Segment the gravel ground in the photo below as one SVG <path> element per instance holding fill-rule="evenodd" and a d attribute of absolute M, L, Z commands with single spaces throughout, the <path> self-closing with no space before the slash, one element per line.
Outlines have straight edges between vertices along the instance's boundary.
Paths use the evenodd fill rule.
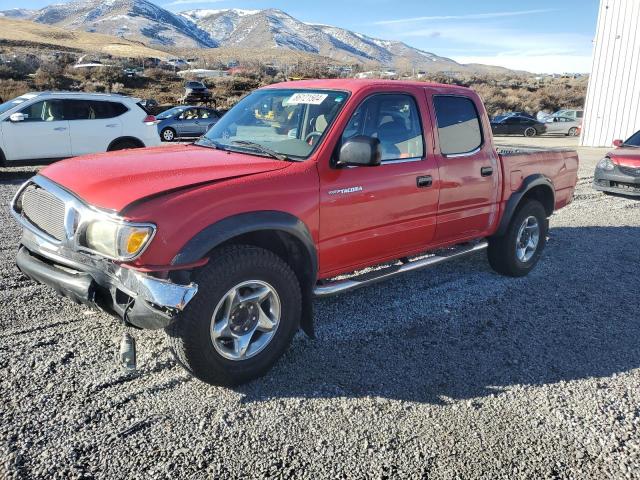
<path fill-rule="evenodd" d="M 331 299 L 316 302 L 317 340 L 298 335 L 290 351 L 267 377 L 237 389 L 216 388 L 192 379 L 175 363 L 160 332 L 137 333 L 140 371 L 129 377 L 114 362 L 121 330 L 114 320 L 63 299 L 23 277 L 13 265 L 19 230 L 5 207 L 18 185 L 34 173 L 34 169 L 0 170 L 0 276 L 0 440 L 0 476 L 10 478 L 448 478 L 640 478 L 640 364 L 638 302 L 640 227 L 640 200 L 608 196 L 591 190 L 592 171 L 603 150 L 584 149 L 575 202 L 552 217 L 549 245 L 540 264 L 529 277 L 513 280 L 492 273 L 483 254 Z M 560 146 L 566 139 L 534 139 L 529 144 Z M 523 140 L 515 138 L 500 143 L 517 144 Z"/>

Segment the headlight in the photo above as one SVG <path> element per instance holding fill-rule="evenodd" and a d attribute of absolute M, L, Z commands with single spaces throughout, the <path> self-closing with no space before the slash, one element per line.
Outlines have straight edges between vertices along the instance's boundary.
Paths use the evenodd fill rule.
<path fill-rule="evenodd" d="M 149 242 L 155 231 L 155 227 L 151 225 L 144 225 L 121 223 L 105 219 L 95 220 L 88 224 L 83 237 L 83 246 L 88 249 L 113 259 L 120 260 L 130 260 L 138 256 Z"/>
<path fill-rule="evenodd" d="M 598 163 L 596 167 L 598 169 L 606 171 L 610 171 L 614 170 L 615 166 L 615 165 L 609 157 L 606 157 L 601 160 Z"/>

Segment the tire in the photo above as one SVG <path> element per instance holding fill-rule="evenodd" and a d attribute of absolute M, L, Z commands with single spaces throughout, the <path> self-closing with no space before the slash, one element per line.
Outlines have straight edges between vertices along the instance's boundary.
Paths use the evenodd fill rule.
<path fill-rule="evenodd" d="M 161 131 L 161 132 L 160 136 L 162 141 L 169 142 L 173 142 L 176 138 L 176 132 L 174 129 L 170 128 L 166 128 Z"/>
<path fill-rule="evenodd" d="M 571 127 L 568 132 L 568 136 L 574 137 L 577 136 L 577 131 L 578 131 L 576 127 Z"/>
<path fill-rule="evenodd" d="M 537 132 L 535 128 L 533 127 L 529 127 L 523 131 L 525 132 L 523 133 L 525 137 L 535 137 L 537 134 Z"/>
<path fill-rule="evenodd" d="M 548 231 L 548 220 L 546 212 L 542 204 L 535 200 L 527 200 L 516 212 L 510 222 L 505 235 L 489 238 L 488 259 L 492 269 L 503 275 L 514 277 L 526 276 L 535 266 L 539 260 L 546 243 L 546 238 Z M 529 220 L 528 224 L 532 229 L 533 220 L 534 218 L 538 226 L 538 239 L 534 250 L 526 249 L 524 258 L 520 257 L 517 247 L 520 230 L 524 225 L 525 220 Z"/>
<path fill-rule="evenodd" d="M 110 147 L 108 150 L 109 152 L 114 151 L 129 149 L 142 148 L 142 146 L 138 143 L 132 140 L 122 140 L 116 142 L 112 145 Z"/>
<path fill-rule="evenodd" d="M 178 362 L 193 375 L 204 382 L 216 385 L 233 386 L 245 383 L 264 375 L 283 354 L 288 347 L 299 326 L 302 308 L 301 289 L 296 275 L 285 261 L 270 251 L 254 246 L 241 245 L 223 247 L 216 252 L 207 266 L 200 271 L 194 280 L 199 286 L 199 292 L 186 308 L 166 330 L 170 346 Z M 252 338 L 246 351 L 246 358 L 231 358 L 236 341 L 227 340 L 223 334 L 214 340 L 214 325 L 219 326 L 217 318 L 229 318 L 228 325 L 230 329 L 238 328 L 238 334 L 247 329 L 245 322 L 257 318 L 246 315 L 249 309 L 256 306 L 264 312 L 265 305 L 249 304 L 240 303 L 235 309 L 227 308 L 229 293 L 239 285 L 253 284 L 270 287 L 276 294 L 268 299 L 268 311 L 272 311 L 276 302 L 279 319 L 273 332 L 261 333 L 258 326 L 249 328 L 248 336 Z M 244 311 L 244 319 L 238 325 L 232 325 L 231 318 L 242 317 Z M 263 346 L 259 345 L 264 335 L 270 335 Z M 241 296 L 248 296 L 247 291 L 240 288 Z M 226 330 L 229 336 L 232 330 Z"/>

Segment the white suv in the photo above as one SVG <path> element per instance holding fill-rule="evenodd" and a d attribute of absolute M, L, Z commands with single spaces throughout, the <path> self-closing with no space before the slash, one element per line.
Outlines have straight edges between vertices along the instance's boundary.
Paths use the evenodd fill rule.
<path fill-rule="evenodd" d="M 157 121 L 138 104 L 139 100 L 121 95 L 63 92 L 40 92 L 26 94 L 4 103 L 0 104 L 0 163 L 10 166 L 12 162 L 42 162 L 86 154 L 130 148 L 136 148 L 161 145 L 156 125 Z"/>

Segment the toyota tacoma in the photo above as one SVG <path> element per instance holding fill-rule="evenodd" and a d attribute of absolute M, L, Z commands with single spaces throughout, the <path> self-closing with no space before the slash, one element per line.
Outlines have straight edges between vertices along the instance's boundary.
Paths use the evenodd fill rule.
<path fill-rule="evenodd" d="M 354 80 L 314 80 L 276 84 L 258 90 L 244 98 L 194 144 L 97 154 L 63 161 L 45 168 L 19 188 L 10 209 L 24 228 L 16 263 L 25 275 L 80 303 L 97 307 L 118 317 L 125 325 L 142 329 L 164 329 L 177 361 L 193 375 L 212 384 L 236 385 L 263 375 L 285 352 L 298 328 L 313 336 L 313 300 L 487 249 L 489 265 L 500 274 L 517 277 L 528 274 L 539 260 L 546 242 L 549 216 L 572 201 L 579 161 L 575 151 L 497 151 L 493 143 L 489 119 L 479 96 L 469 88 L 417 82 Z M 274 113 L 266 117 L 259 114 L 265 105 Z"/>

